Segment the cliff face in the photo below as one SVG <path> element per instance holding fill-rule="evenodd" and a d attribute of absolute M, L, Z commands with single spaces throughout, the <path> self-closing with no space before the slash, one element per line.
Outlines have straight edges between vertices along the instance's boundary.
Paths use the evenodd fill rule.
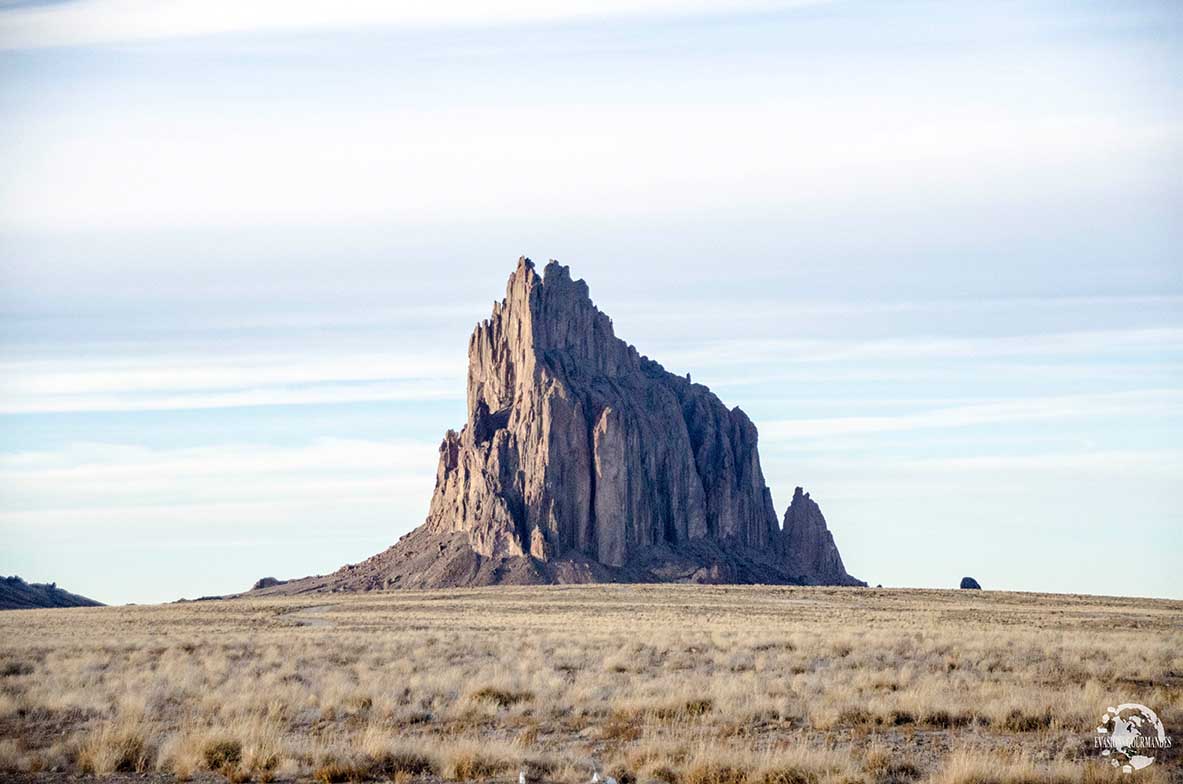
<path fill-rule="evenodd" d="M 468 421 L 460 433 L 449 432 L 444 440 L 428 525 L 439 532 L 466 531 L 474 551 L 486 557 L 530 555 L 542 561 L 575 549 L 608 566 L 622 567 L 640 547 L 705 539 L 765 549 L 777 539 L 776 514 L 758 462 L 755 427 L 740 410 L 729 410 L 704 387 L 664 371 L 614 335 L 611 320 L 592 305 L 585 282 L 572 280 L 567 268 L 551 261 L 541 278 L 524 258 L 508 282 L 506 298 L 476 330 L 469 343 Z"/>
<path fill-rule="evenodd" d="M 426 523 L 383 554 L 319 580 L 341 589 L 530 582 L 689 580 L 715 582 L 862 584 L 846 573 L 816 503 L 795 498 L 782 532 L 759 462 L 756 427 L 740 409 L 728 409 L 708 388 L 667 372 L 614 335 L 612 321 L 592 304 L 586 283 L 571 278 L 568 268 L 552 261 L 539 276 L 533 263 L 523 257 L 508 282 L 505 297 L 475 329 L 468 346 L 467 421 L 459 432 L 448 431 L 441 446 L 436 485 Z M 313 584 L 298 581 L 271 591 L 298 592 Z"/>

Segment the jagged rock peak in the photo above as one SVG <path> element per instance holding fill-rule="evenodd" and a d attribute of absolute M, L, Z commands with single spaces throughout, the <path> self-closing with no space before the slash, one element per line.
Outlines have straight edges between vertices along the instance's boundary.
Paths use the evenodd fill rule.
<path fill-rule="evenodd" d="M 531 261 L 523 256 L 508 279 L 504 299 L 494 303 L 490 317 L 476 324 L 468 345 L 467 415 L 461 430 L 449 430 L 441 443 L 435 488 L 426 523 L 380 555 L 331 575 L 264 589 L 270 591 L 473 585 L 507 582 L 559 582 L 684 580 L 713 582 L 862 584 L 847 575 L 819 509 L 799 488 L 782 529 L 760 466 L 757 428 L 739 407 L 729 408 L 705 386 L 666 371 L 615 335 L 611 319 L 592 303 L 586 282 L 572 278 L 569 268 L 551 260 L 540 275 Z"/>
<path fill-rule="evenodd" d="M 796 487 L 793 498 L 785 514 L 782 532 L 783 544 L 790 570 L 795 574 L 801 575 L 818 584 L 854 584 L 859 582 L 847 574 L 837 547 L 819 506 L 802 487 Z"/>
<path fill-rule="evenodd" d="M 495 354 L 492 358 L 521 367 L 528 365 L 527 351 L 563 352 L 588 371 L 609 377 L 635 370 L 640 361 L 635 349 L 615 337 L 611 319 L 594 306 L 585 281 L 572 279 L 569 268 L 551 259 L 539 277 L 532 261 L 522 256 L 507 283 L 505 299 L 494 305 L 492 316 L 480 324 L 470 340 L 470 379 L 473 371 L 471 360 L 489 348 L 506 350 L 504 354 Z"/>
<path fill-rule="evenodd" d="M 706 388 L 669 373 L 615 336 L 611 319 L 593 305 L 586 282 L 572 278 L 569 268 L 552 259 L 539 276 L 531 260 L 522 256 L 507 283 L 505 299 L 495 304 L 490 318 L 478 324 L 469 342 L 468 418 L 460 432 L 449 431 L 444 440 L 428 526 L 441 533 L 464 531 L 474 551 L 485 557 L 530 557 L 543 562 L 575 552 L 610 567 L 622 567 L 645 548 L 709 540 L 726 547 L 748 548 L 779 557 L 785 542 L 759 462 L 756 427 L 741 409 L 729 409 Z M 831 574 L 845 575 L 830 539 L 825 554 L 799 553 L 794 560 L 804 568 L 821 563 L 827 570 L 799 574 L 810 582 Z M 807 527 L 791 539 L 805 545 L 828 537 L 823 520 L 820 534 Z"/>

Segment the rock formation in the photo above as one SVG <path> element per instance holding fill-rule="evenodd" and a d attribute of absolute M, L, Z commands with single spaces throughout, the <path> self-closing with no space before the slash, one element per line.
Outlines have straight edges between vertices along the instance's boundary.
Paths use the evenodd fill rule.
<path fill-rule="evenodd" d="M 974 578 L 966 576 L 968 577 L 963 577 L 960 583 L 960 589 L 975 590 L 982 590 L 980 585 Z"/>
<path fill-rule="evenodd" d="M 738 408 L 728 409 L 708 388 L 667 371 L 615 336 L 611 320 L 592 304 L 586 283 L 571 278 L 568 268 L 552 261 L 539 276 L 533 263 L 523 257 L 508 282 L 505 297 L 475 329 L 468 346 L 467 421 L 460 431 L 448 431 L 441 445 L 435 490 L 426 522 L 386 552 L 325 578 L 310 578 L 319 587 L 368 588 L 534 582 L 677 580 L 862 585 L 847 574 L 819 507 L 799 487 L 781 528 L 759 462 L 756 425 Z M 315 588 L 305 580 L 269 588 L 289 592 Z"/>
<path fill-rule="evenodd" d="M 28 583 L 17 576 L 0 577 L 0 610 L 102 606 L 100 602 L 59 589 L 55 583 L 44 584 Z"/>
<path fill-rule="evenodd" d="M 820 508 L 801 487 L 797 487 L 792 500 L 784 515 L 784 524 L 781 533 L 789 572 L 795 575 L 806 575 L 816 582 L 828 584 L 845 584 L 849 579 L 837 547 Z"/>

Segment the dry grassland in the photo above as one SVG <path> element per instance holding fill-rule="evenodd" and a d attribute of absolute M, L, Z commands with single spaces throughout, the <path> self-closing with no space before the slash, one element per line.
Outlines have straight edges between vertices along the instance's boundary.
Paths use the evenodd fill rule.
<path fill-rule="evenodd" d="M 1138 702 L 1153 707 L 1173 734 L 1183 736 L 1183 602 L 980 592 L 689 586 L 580 586 L 409 592 L 0 613 L 0 778 L 58 782 L 82 773 L 118 778 L 433 782 L 483 780 L 587 783 L 595 766 L 621 783 L 702 784 L 1001 784 L 1120 781 L 1093 748 L 1092 731 L 1108 704 Z M 1181 757 L 1175 749 L 1133 777 L 1140 784 L 1180 780 Z"/>

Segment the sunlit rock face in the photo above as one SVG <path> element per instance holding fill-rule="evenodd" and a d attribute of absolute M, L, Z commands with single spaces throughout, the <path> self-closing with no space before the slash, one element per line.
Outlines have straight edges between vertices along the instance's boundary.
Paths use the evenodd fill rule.
<path fill-rule="evenodd" d="M 729 410 L 709 389 L 669 373 L 614 335 L 611 320 L 593 305 L 583 280 L 571 280 L 568 268 L 551 261 L 540 277 L 531 261 L 522 258 L 491 318 L 477 326 L 468 345 L 468 420 L 464 428 L 445 437 L 428 526 L 440 531 L 466 530 L 474 551 L 488 557 L 578 551 L 608 566 L 622 566 L 639 547 L 702 539 L 763 549 L 777 543 L 776 512 L 756 453 L 756 428 L 740 409 Z"/>
<path fill-rule="evenodd" d="M 584 281 L 572 279 L 567 267 L 551 261 L 539 276 L 532 261 L 522 258 L 508 282 L 505 299 L 494 305 L 491 318 L 477 325 L 468 345 L 467 424 L 445 435 L 427 527 L 436 533 L 464 532 L 473 551 L 486 558 L 530 557 L 543 562 L 575 553 L 608 567 L 623 567 L 648 548 L 706 541 L 725 549 L 778 556 L 786 578 L 804 582 L 851 582 L 816 504 L 807 509 L 797 496 L 783 535 L 760 465 L 756 427 L 739 408 L 729 409 L 707 388 L 668 372 L 615 336 L 611 320 L 594 306 Z"/>
<path fill-rule="evenodd" d="M 508 281 L 505 298 L 494 305 L 491 317 L 476 326 L 468 346 L 467 420 L 459 431 L 448 431 L 441 444 L 436 484 L 426 522 L 383 553 L 325 576 L 306 578 L 260 589 L 267 593 L 541 583 L 682 581 L 686 582 L 863 585 L 847 574 L 818 506 L 798 489 L 782 531 L 759 463 L 757 428 L 739 408 L 728 409 L 708 388 L 668 372 L 615 336 L 611 320 L 593 305 L 585 282 L 572 279 L 567 267 L 551 261 L 541 274 L 523 257 Z"/>

